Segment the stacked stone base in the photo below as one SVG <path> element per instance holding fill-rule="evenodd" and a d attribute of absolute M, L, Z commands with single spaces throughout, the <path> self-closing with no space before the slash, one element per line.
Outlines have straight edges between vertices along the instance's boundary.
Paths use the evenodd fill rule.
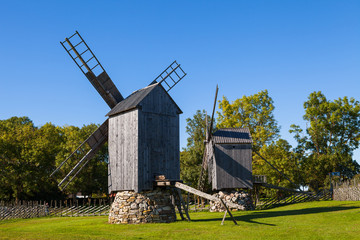
<path fill-rule="evenodd" d="M 228 209 L 231 211 L 246 210 L 254 210 L 254 207 L 250 193 L 231 191 L 233 192 L 229 192 L 221 191 L 218 193 L 212 195 L 218 198 L 221 198 L 225 203 L 228 202 L 234 203 L 238 205 L 238 208 L 232 208 Z M 223 212 L 226 210 L 222 205 L 220 202 L 218 202 L 210 201 L 210 212 Z"/>
<path fill-rule="evenodd" d="M 172 203 L 171 198 L 171 194 L 167 190 L 163 189 L 156 189 L 151 191 L 146 191 L 139 193 L 132 191 L 122 191 L 117 193 L 115 197 L 114 201 L 110 209 L 109 216 L 109 224 L 129 224 L 152 223 L 168 223 L 176 221 L 176 217 L 174 205 Z"/>

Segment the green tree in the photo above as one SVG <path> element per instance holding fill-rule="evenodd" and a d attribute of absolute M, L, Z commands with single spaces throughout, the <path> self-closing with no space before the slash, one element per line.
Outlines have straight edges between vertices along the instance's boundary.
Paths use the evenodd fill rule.
<path fill-rule="evenodd" d="M 35 127 L 31 120 L 26 117 L 12 117 L 12 118 L 0 121 L 0 160 L 2 168 L 0 178 L 1 189 L 0 192 L 0 198 L 9 199 L 9 198 L 24 199 L 38 198 L 42 193 L 48 189 L 54 190 L 52 183 L 48 179 L 49 174 L 54 165 L 56 153 L 61 139 L 58 128 L 49 123 L 46 124 L 40 128 Z M 57 189 L 55 188 L 55 193 L 58 193 Z"/>
<path fill-rule="evenodd" d="M 52 199 L 61 197 L 62 195 L 57 186 L 57 182 L 49 177 L 52 171 L 83 141 L 98 127 L 94 124 L 87 125 L 80 128 L 71 126 L 59 127 L 49 123 L 37 128 L 28 117 L 13 117 L 5 120 L 0 120 L 0 199 Z M 107 149 L 106 145 L 101 148 L 96 156 L 83 170 L 69 187 L 70 193 L 81 191 L 85 194 L 89 195 L 92 193 L 107 193 L 107 162 L 108 160 Z M 87 152 L 89 148 L 87 145 L 85 148 L 78 151 L 79 157 Z M 63 173 L 70 170 L 70 166 L 64 169 Z"/>
<path fill-rule="evenodd" d="M 217 127 L 220 128 L 249 128 L 253 141 L 253 149 L 257 151 L 265 145 L 270 143 L 278 138 L 280 129 L 274 117 L 274 109 L 275 109 L 272 98 L 268 95 L 268 91 L 265 90 L 250 96 L 244 96 L 230 103 L 226 97 L 223 97 L 219 104 L 220 112 L 218 112 Z"/>
<path fill-rule="evenodd" d="M 327 100 L 324 94 L 319 91 L 311 93 L 304 105 L 305 113 L 303 117 L 307 123 L 307 127 L 305 132 L 297 125 L 292 125 L 290 131 L 294 136 L 298 143 L 296 150 L 298 153 L 302 152 L 304 157 L 301 160 L 301 166 L 307 183 L 313 191 L 324 187 L 324 182 L 329 172 L 340 172 L 345 176 L 350 178 L 355 174 L 359 172 L 359 165 L 352 158 L 353 151 L 359 146 L 360 132 L 360 103 L 353 98 L 349 99 L 348 97 L 339 98 L 333 101 Z"/>
<path fill-rule="evenodd" d="M 193 187 L 197 187 L 198 182 L 200 174 L 204 150 L 204 142 L 206 135 L 206 115 L 209 123 L 210 121 L 210 116 L 207 115 L 205 110 L 197 110 L 193 117 L 194 118 L 187 118 L 186 120 L 187 122 L 186 131 L 189 136 L 187 139 L 187 146 L 180 154 L 181 177 L 186 183 L 191 183 Z"/>
<path fill-rule="evenodd" d="M 289 188 L 298 188 L 301 182 L 301 178 L 298 159 L 297 153 L 292 151 L 292 147 L 286 140 L 282 139 L 278 139 L 277 141 L 272 143 L 268 145 L 264 145 L 259 151 L 260 155 L 273 165 L 276 169 L 283 173 L 284 175 L 281 174 L 273 168 L 267 163 L 257 155 L 254 156 L 253 161 L 254 175 L 265 175 L 267 178 L 267 183 L 282 187 Z M 285 179 L 284 174 L 286 177 Z"/>

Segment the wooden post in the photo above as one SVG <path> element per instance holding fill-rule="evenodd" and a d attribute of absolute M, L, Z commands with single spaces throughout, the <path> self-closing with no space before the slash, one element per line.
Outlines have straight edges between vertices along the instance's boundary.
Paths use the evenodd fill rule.
<path fill-rule="evenodd" d="M 185 220 L 185 216 L 184 218 L 181 207 L 180 197 L 178 196 L 178 192 L 174 189 L 172 189 L 173 195 L 175 200 L 175 204 L 178 209 L 181 219 L 181 220 Z"/>
<path fill-rule="evenodd" d="M 224 223 L 225 218 L 226 218 L 227 211 L 226 209 L 222 220 L 221 225 L 225 224 Z"/>
<path fill-rule="evenodd" d="M 189 210 L 189 197 L 190 193 L 188 191 L 187 196 L 187 210 Z"/>
<path fill-rule="evenodd" d="M 194 199 L 194 205 L 195 209 L 194 209 L 196 213 L 197 211 L 197 197 L 194 193 L 193 195 Z"/>
<path fill-rule="evenodd" d="M 191 221 L 190 217 L 188 213 L 188 210 L 185 206 L 185 205 L 184 201 L 182 197 L 181 190 L 177 188 L 176 188 L 177 190 L 180 202 L 183 206 L 185 213 L 187 217 L 187 221 Z"/>
<path fill-rule="evenodd" d="M 102 206 L 102 199 L 100 197 L 99 202 L 99 206 Z M 100 217 L 101 213 L 99 210 L 99 215 Z"/>
<path fill-rule="evenodd" d="M 229 214 L 231 217 L 235 225 L 238 225 L 235 219 L 232 214 L 229 210 L 228 208 L 221 198 L 219 198 L 223 206 L 225 207 L 227 213 L 228 211 L 229 213 Z"/>
<path fill-rule="evenodd" d="M 39 217 L 39 203 L 40 202 L 36 201 L 36 209 L 37 217 Z M 22 201 L 22 203 L 23 203 L 23 202 Z"/>

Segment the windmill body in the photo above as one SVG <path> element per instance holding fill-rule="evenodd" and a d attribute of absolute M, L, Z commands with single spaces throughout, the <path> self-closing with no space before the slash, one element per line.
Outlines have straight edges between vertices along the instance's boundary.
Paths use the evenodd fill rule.
<path fill-rule="evenodd" d="M 154 177 L 158 175 L 164 175 L 168 179 L 180 180 L 179 140 L 179 114 L 182 114 L 181 110 L 165 90 L 158 82 L 145 88 L 138 90 L 116 105 L 107 115 L 109 118 L 109 139 L 108 143 L 109 153 L 109 193 L 118 191 L 131 190 L 138 192 L 145 190 L 153 190 Z"/>
<path fill-rule="evenodd" d="M 207 151 L 212 152 L 212 153 L 209 159 L 208 167 L 209 177 L 209 182 L 212 182 L 212 190 L 232 189 L 241 188 L 248 189 L 252 189 L 252 139 L 249 130 L 245 128 L 225 128 L 217 130 L 212 136 L 212 140 L 206 146 L 211 149 Z"/>

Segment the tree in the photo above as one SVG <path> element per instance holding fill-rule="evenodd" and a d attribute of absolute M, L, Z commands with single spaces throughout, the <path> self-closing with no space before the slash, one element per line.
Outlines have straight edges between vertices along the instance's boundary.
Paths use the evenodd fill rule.
<path fill-rule="evenodd" d="M 307 124 L 306 133 L 297 125 L 292 125 L 290 131 L 294 136 L 298 143 L 296 151 L 304 153 L 301 164 L 307 183 L 313 191 L 324 187 L 324 182 L 329 172 L 340 172 L 345 176 L 350 178 L 359 172 L 359 165 L 352 158 L 353 151 L 359 147 L 360 133 L 360 103 L 353 98 L 349 99 L 348 97 L 339 98 L 333 101 L 327 100 L 324 94 L 319 91 L 311 93 L 304 105 L 305 113 L 303 117 Z"/>
<path fill-rule="evenodd" d="M 63 194 L 59 190 L 56 183 L 49 177 L 53 170 L 55 165 L 56 157 L 61 148 L 60 147 L 63 140 L 61 133 L 61 128 L 54 125 L 50 123 L 47 123 L 36 130 L 35 138 L 33 139 L 32 154 L 31 158 L 32 158 L 35 165 L 36 169 L 31 169 L 31 174 L 35 181 L 32 183 L 33 189 L 34 188 L 32 196 L 33 199 L 44 199 L 48 200 L 58 198 Z"/>
<path fill-rule="evenodd" d="M 205 110 L 197 110 L 193 117 L 194 118 L 187 118 L 186 120 L 187 122 L 186 131 L 189 136 L 187 139 L 187 146 L 180 154 L 181 177 L 186 183 L 191 183 L 193 187 L 197 187 L 198 182 L 201 169 L 204 150 L 204 143 L 206 132 L 206 115 L 210 123 L 210 116 L 207 116 Z"/>
<path fill-rule="evenodd" d="M 253 141 L 253 149 L 257 151 L 265 145 L 270 143 L 278 138 L 280 129 L 274 117 L 273 113 L 275 109 L 272 98 L 268 95 L 268 91 L 265 90 L 250 96 L 244 96 L 230 103 L 226 97 L 223 97 L 219 104 L 220 112 L 218 112 L 217 127 L 220 128 L 249 128 Z"/>
<path fill-rule="evenodd" d="M 0 198 L 28 199 L 35 198 L 45 190 L 53 188 L 48 180 L 49 174 L 54 165 L 56 153 L 61 139 L 58 128 L 49 123 L 46 124 L 40 128 L 35 127 L 31 120 L 26 117 L 13 117 L 9 119 L 0 121 L 0 155 L 1 169 L 0 182 L 1 186 L 0 194 Z"/>
<path fill-rule="evenodd" d="M 254 156 L 253 161 L 254 175 L 266 175 L 267 183 L 287 188 L 298 188 L 301 182 L 301 178 L 299 168 L 298 157 L 296 153 L 292 151 L 292 147 L 286 140 L 282 139 L 278 139 L 277 141 L 272 143 L 268 145 L 264 145 L 259 151 L 260 155 L 266 159 L 272 165 L 286 176 L 286 178 L 281 174 L 273 168 L 261 158 L 257 155 Z"/>
<path fill-rule="evenodd" d="M 14 117 L 4 120 L 0 120 L 0 199 L 39 199 L 46 200 L 63 197 L 59 189 L 56 182 L 50 178 L 51 172 L 83 141 L 98 127 L 94 123 L 80 128 L 71 126 L 61 127 L 48 123 L 40 127 L 36 127 L 28 117 Z M 81 173 L 75 181 L 69 187 L 70 192 L 74 192 L 81 191 L 88 195 L 92 193 L 107 193 L 107 163 L 108 159 L 106 144 L 99 151 L 95 157 Z M 85 153 L 90 148 L 86 147 L 78 152 L 80 155 Z M 69 167 L 64 171 L 70 171 Z"/>

